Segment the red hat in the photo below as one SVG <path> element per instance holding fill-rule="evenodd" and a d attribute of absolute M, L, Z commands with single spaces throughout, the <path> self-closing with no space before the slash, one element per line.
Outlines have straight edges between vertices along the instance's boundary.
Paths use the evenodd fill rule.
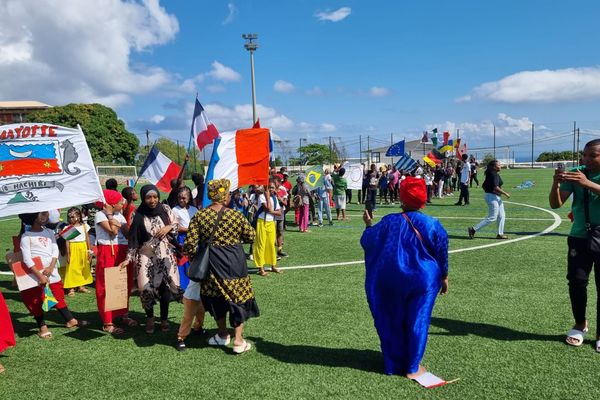
<path fill-rule="evenodd" d="M 118 192 L 119 191 L 106 189 L 102 191 L 105 199 L 105 203 L 109 205 L 113 206 L 119 203 L 123 198 L 123 196 Z"/>
<path fill-rule="evenodd" d="M 408 176 L 403 180 L 402 180 L 399 188 L 400 200 L 406 206 L 413 209 L 420 209 L 425 206 L 427 199 L 426 185 L 423 179 Z"/>

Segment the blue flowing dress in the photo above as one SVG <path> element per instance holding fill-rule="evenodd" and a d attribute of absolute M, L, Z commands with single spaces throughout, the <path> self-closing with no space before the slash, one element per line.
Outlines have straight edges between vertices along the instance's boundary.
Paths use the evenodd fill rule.
<path fill-rule="evenodd" d="M 403 375 L 416 372 L 424 355 L 431 316 L 436 297 L 440 290 L 442 276 L 448 276 L 448 235 L 439 221 L 420 212 L 406 212 L 414 227 L 420 232 L 423 242 L 419 239 L 409 222 L 400 213 L 384 216 L 380 222 L 364 231 L 360 241 L 365 253 L 366 276 L 365 285 L 366 295 L 380 341 L 385 365 L 384 373 Z"/>

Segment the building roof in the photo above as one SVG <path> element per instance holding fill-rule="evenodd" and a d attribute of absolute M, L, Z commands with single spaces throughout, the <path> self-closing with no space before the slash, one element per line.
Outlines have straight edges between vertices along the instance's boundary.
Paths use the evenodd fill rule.
<path fill-rule="evenodd" d="M 36 101 L 0 101 L 0 109 L 24 109 L 43 108 L 47 108 L 51 107 L 50 105 Z"/>

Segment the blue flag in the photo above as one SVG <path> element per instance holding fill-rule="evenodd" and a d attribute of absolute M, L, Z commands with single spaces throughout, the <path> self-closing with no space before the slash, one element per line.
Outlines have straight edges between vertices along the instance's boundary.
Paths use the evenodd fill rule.
<path fill-rule="evenodd" d="M 405 151 L 405 140 L 396 143 L 389 147 L 385 155 L 387 157 L 397 156 L 401 156 L 404 155 Z"/>
<path fill-rule="evenodd" d="M 402 170 L 405 172 L 411 172 L 415 169 L 417 168 L 417 164 L 415 160 L 410 157 L 406 152 L 396 163 L 395 166 L 397 170 Z"/>

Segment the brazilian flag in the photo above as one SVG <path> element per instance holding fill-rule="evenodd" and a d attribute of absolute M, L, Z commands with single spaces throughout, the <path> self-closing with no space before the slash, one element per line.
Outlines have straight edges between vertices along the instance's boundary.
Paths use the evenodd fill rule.
<path fill-rule="evenodd" d="M 314 190 L 318 187 L 323 186 L 323 178 L 324 174 L 322 166 L 315 166 L 311 168 L 306 172 L 306 178 L 305 183 L 309 186 L 310 190 Z"/>

